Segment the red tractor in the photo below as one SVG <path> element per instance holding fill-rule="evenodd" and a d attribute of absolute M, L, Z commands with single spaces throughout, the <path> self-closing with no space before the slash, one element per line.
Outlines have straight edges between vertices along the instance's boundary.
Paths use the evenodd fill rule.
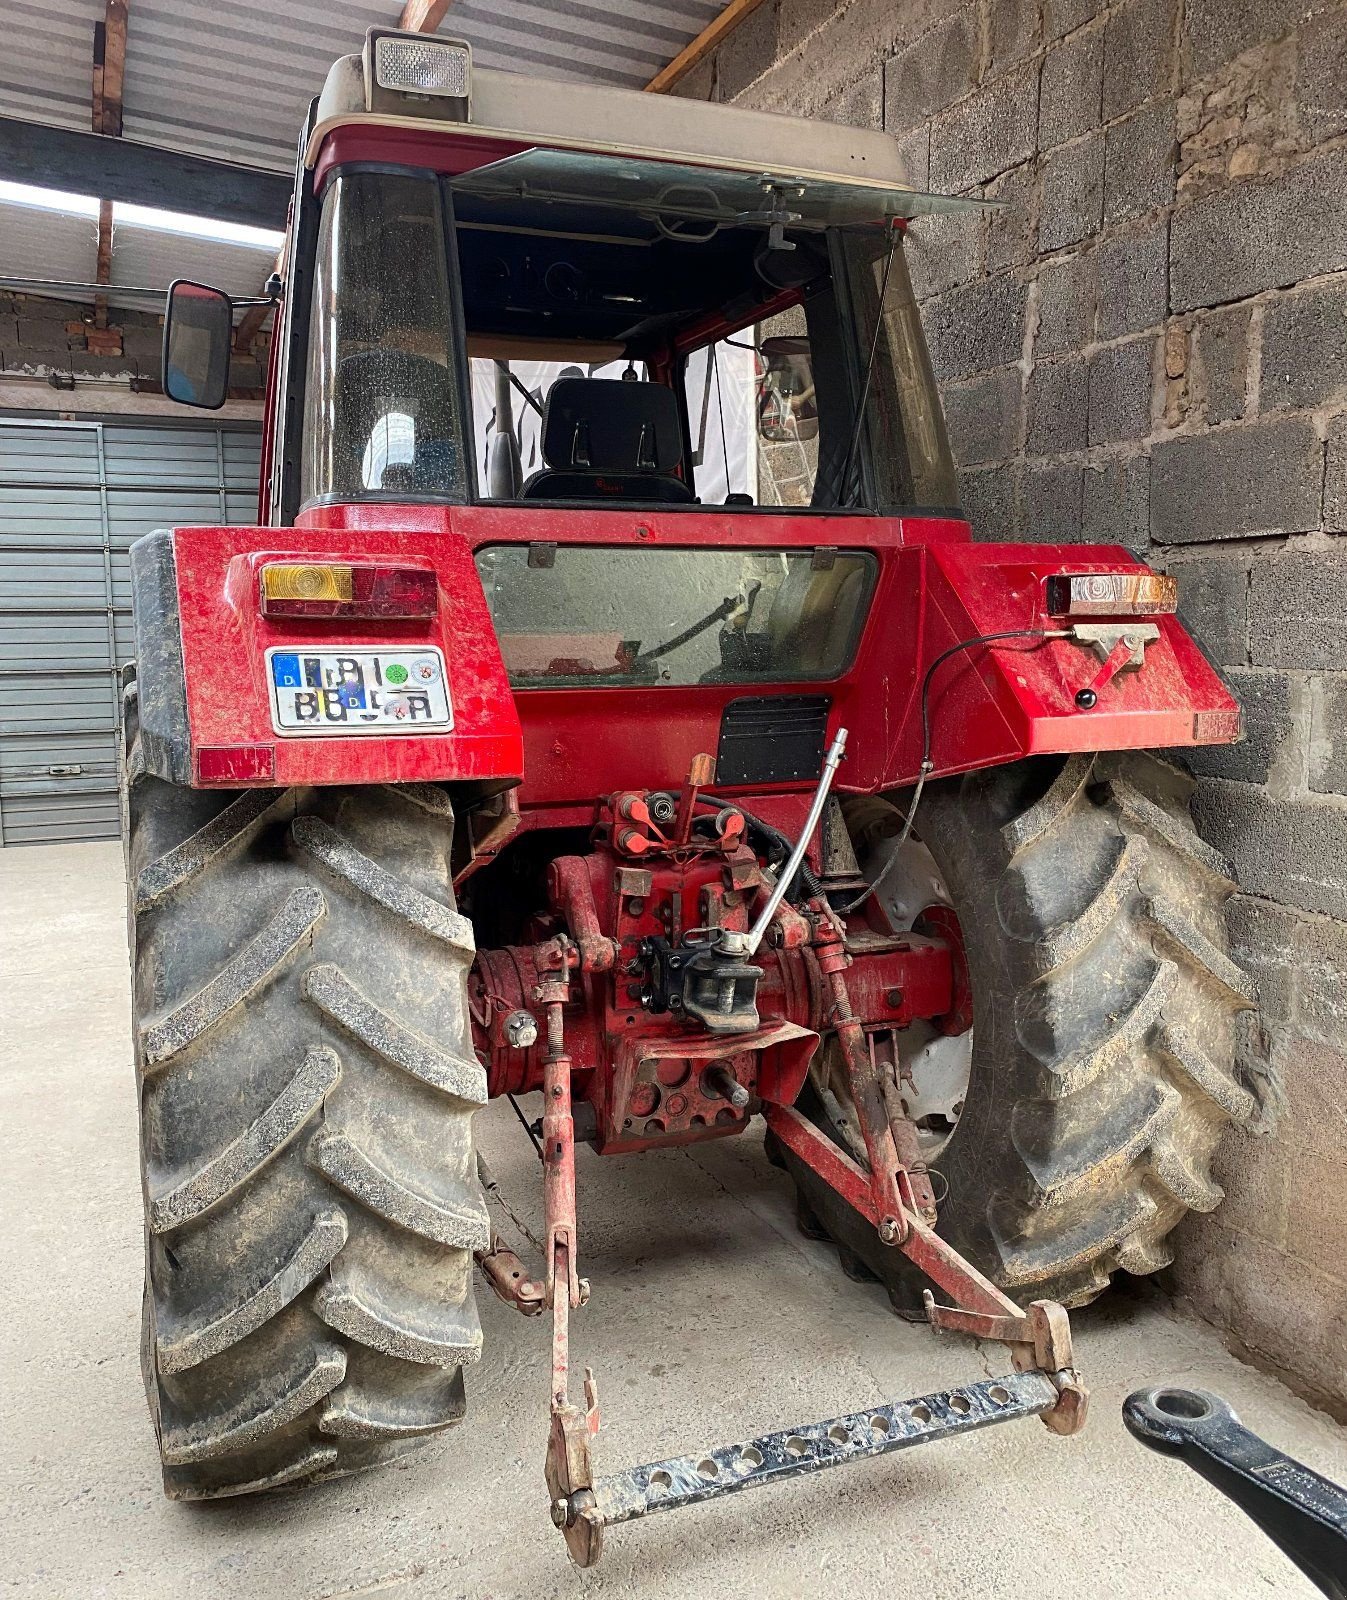
<path fill-rule="evenodd" d="M 143 1366 L 170 1496 L 207 1499 L 352 1472 L 463 1418 L 465 1369 L 482 1355 L 473 1267 L 519 1311 L 552 1319 L 548 1499 L 576 1561 L 594 1562 L 609 1524 L 1026 1414 L 1070 1434 L 1086 1416 L 1065 1309 L 1095 1297 L 1115 1271 L 1153 1273 L 1179 1218 L 1220 1200 L 1208 1163 L 1223 1126 L 1257 1110 L 1235 1062 L 1235 1024 L 1251 990 L 1227 953 L 1228 866 L 1193 831 L 1187 778 L 1152 750 L 1236 740 L 1239 708 L 1175 615 L 1175 586 L 1117 546 L 974 543 L 964 517 L 903 253 L 906 222 L 926 211 L 978 205 L 913 192 L 884 134 L 474 69 L 464 44 L 380 30 L 332 71 L 303 131 L 273 344 L 259 525 L 154 532 L 132 549 L 138 660 L 126 677 L 126 805 L 147 1247 Z M 569 1382 L 568 1313 L 585 1303 L 573 1172 L 576 1140 L 613 1156 L 742 1135 L 757 1124 L 797 1188 L 800 1226 L 836 1242 L 845 1271 L 877 1277 L 906 1315 L 1008 1346 L 1005 1376 L 602 1477 L 591 1462 L 596 1387 Z M 542 1091 L 543 1259 L 493 1221 L 471 1119 L 489 1097 Z M 164 387 L 175 399 L 217 407 L 226 395 L 232 305 L 217 291 L 179 282 L 168 301 Z"/>

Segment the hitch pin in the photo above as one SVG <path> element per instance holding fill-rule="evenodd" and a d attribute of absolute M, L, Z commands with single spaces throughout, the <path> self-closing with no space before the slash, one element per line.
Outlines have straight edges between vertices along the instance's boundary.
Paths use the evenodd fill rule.
<path fill-rule="evenodd" d="M 826 754 L 817 787 L 801 834 L 787 862 L 778 875 L 776 885 L 752 928 L 747 935 L 723 932 L 718 943 L 721 951 L 747 959 L 754 954 L 796 875 L 818 823 L 832 783 L 846 747 L 848 729 L 839 727 Z"/>

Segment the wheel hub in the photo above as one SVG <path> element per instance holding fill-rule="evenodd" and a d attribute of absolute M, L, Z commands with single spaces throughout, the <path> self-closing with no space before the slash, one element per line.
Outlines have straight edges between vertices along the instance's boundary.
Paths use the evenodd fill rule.
<path fill-rule="evenodd" d="M 917 1022 L 897 1035 L 896 1046 L 902 1081 L 899 1097 L 916 1126 L 923 1155 L 929 1162 L 944 1148 L 961 1115 L 969 1081 L 972 1060 L 971 995 L 962 931 L 946 886 L 930 850 L 918 840 L 890 838 L 878 842 L 863 864 L 864 876 L 872 883 L 884 876 L 875 896 L 893 931 L 927 933 L 944 939 L 953 952 L 955 968 L 954 1005 L 945 1018 Z"/>

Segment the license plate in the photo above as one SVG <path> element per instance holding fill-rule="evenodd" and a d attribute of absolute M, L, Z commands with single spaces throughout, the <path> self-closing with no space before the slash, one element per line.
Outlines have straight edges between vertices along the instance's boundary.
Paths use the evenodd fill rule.
<path fill-rule="evenodd" d="M 453 721 L 442 652 L 430 647 L 382 651 L 338 646 L 322 651 L 271 648 L 266 655 L 273 727 L 280 734 L 343 736 L 364 734 L 393 735 L 452 729 Z"/>

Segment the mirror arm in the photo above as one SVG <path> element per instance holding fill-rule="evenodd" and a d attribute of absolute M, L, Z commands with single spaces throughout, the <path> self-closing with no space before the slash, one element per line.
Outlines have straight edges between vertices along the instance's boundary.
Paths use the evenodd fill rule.
<path fill-rule="evenodd" d="M 283 296 L 284 282 L 279 273 L 273 272 L 266 281 L 262 295 L 257 297 L 231 297 L 232 304 L 236 307 L 261 307 L 278 303 Z"/>

